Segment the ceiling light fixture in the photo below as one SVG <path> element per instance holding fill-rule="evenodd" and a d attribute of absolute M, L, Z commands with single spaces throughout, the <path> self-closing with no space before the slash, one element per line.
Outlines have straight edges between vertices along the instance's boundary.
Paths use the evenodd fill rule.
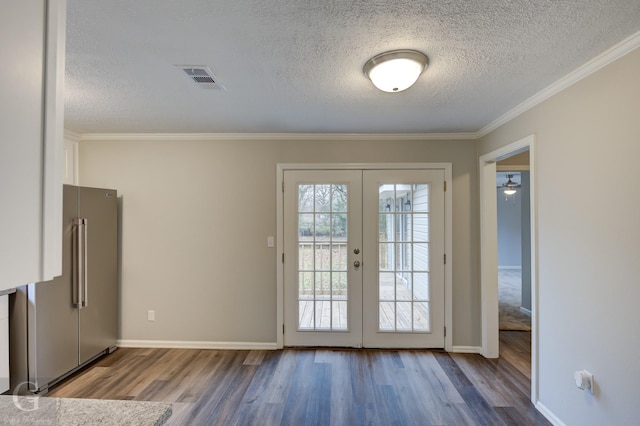
<path fill-rule="evenodd" d="M 503 193 L 505 194 L 506 198 L 515 194 L 516 194 L 517 188 L 521 188 L 521 184 L 512 181 L 511 178 L 514 177 L 514 174 L 507 174 L 507 178 L 508 178 L 507 182 L 503 184 L 499 187 L 497 188 L 503 189 Z"/>
<path fill-rule="evenodd" d="M 428 62 L 428 57 L 419 51 L 411 50 L 395 50 L 379 54 L 368 60 L 363 69 L 364 74 L 368 77 L 377 88 L 386 92 L 400 92 L 412 86 L 427 66 Z"/>

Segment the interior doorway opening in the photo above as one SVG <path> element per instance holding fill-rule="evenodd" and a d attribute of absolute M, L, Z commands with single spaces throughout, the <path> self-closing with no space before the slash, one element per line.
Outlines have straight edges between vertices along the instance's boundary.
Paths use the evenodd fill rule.
<path fill-rule="evenodd" d="M 480 176 L 481 270 L 482 354 L 489 358 L 497 358 L 499 354 L 500 337 L 499 312 L 499 284 L 500 266 L 514 266 L 512 265 L 500 265 L 498 238 L 498 199 L 502 183 L 498 179 L 498 171 L 515 173 L 512 167 L 519 166 L 522 179 L 523 173 L 527 171 L 529 195 L 520 194 L 525 201 L 524 206 L 520 205 L 520 211 L 524 210 L 529 213 L 529 229 L 521 230 L 521 245 L 522 273 L 531 284 L 529 291 L 524 290 L 525 298 L 520 300 L 521 305 L 530 301 L 531 323 L 531 401 L 535 404 L 538 399 L 538 355 L 537 312 L 536 251 L 537 243 L 535 207 L 535 163 L 534 136 L 529 136 L 480 157 Z M 528 170 L 521 164 L 507 164 L 528 152 Z M 525 300 L 528 293 L 531 301 Z"/>
<path fill-rule="evenodd" d="M 530 191 L 529 152 L 527 148 L 527 151 L 505 158 L 497 162 L 496 168 L 497 192 L 498 271 L 499 325 L 499 331 L 516 331 L 531 332 L 531 266 L 530 243 Z"/>

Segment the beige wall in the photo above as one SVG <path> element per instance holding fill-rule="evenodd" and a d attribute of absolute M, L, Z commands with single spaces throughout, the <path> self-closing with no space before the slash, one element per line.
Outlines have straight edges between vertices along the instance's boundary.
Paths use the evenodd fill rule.
<path fill-rule="evenodd" d="M 640 377 L 640 337 L 639 281 L 640 273 L 640 198 L 636 185 L 640 180 L 640 169 L 637 165 L 640 151 L 640 48 L 567 89 L 481 139 L 480 152 L 482 154 L 535 133 L 535 182 L 537 190 L 538 239 L 540 402 L 566 424 L 600 425 L 604 424 L 629 425 L 638 423 L 640 407 L 637 403 L 637 382 Z M 596 393 L 595 398 L 573 385 L 573 372 L 585 368 L 595 375 Z M 569 180 L 569 185 L 558 184 Z"/>
<path fill-rule="evenodd" d="M 514 155 L 497 162 L 497 166 L 524 166 L 528 167 L 529 163 L 529 150 L 521 153 Z"/>
<path fill-rule="evenodd" d="M 117 188 L 122 196 L 123 207 L 122 230 L 122 339 L 219 342 L 276 342 L 276 249 L 266 248 L 266 237 L 276 235 L 276 163 L 453 162 L 453 344 L 460 346 L 478 346 L 480 342 L 477 238 L 478 234 L 477 164 L 476 141 L 162 141 L 85 141 L 80 141 L 80 176 L 82 185 Z M 156 322 L 147 322 L 147 309 L 156 310 Z"/>

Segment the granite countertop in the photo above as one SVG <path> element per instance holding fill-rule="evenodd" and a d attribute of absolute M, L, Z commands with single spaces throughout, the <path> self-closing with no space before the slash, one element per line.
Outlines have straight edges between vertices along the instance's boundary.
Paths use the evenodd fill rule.
<path fill-rule="evenodd" d="M 0 290 L 0 296 L 2 296 L 14 293 L 16 292 L 16 288 L 10 288 L 8 289 L 4 289 Z"/>
<path fill-rule="evenodd" d="M 47 426 L 104 425 L 162 425 L 168 420 L 172 413 L 172 408 L 170 403 L 153 402 L 82 399 L 0 395 L 0 425 L 43 425 Z"/>

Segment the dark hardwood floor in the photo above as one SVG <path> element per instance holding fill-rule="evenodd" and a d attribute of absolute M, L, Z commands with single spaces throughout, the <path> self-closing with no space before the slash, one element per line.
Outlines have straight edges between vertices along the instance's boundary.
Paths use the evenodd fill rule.
<path fill-rule="evenodd" d="M 501 359 L 489 360 L 474 354 L 451 354 L 441 351 L 392 350 L 288 349 L 280 351 L 233 351 L 166 349 L 120 349 L 51 389 L 47 396 L 106 399 L 122 399 L 171 402 L 175 411 L 169 423 L 176 425 L 536 425 L 550 424 L 530 403 L 530 332 L 500 332 Z"/>

